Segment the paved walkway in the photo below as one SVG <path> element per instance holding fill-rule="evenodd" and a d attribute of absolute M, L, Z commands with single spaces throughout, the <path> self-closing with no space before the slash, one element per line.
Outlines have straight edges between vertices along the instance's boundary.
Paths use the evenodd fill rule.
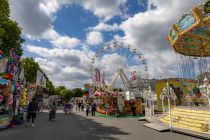
<path fill-rule="evenodd" d="M 76 112 L 71 115 L 64 115 L 61 110 L 57 115 L 57 119 L 53 122 L 48 121 L 48 113 L 39 113 L 36 122 L 35 127 L 27 127 L 24 125 L 19 126 L 16 128 L 4 130 L 0 131 L 0 140 L 199 140 L 199 139 L 184 135 L 176 133 L 164 132 L 158 132 L 143 126 L 145 122 L 141 122 L 137 121 L 137 118 L 114 118 L 92 117 L 93 116 L 86 117 L 84 112 Z"/>

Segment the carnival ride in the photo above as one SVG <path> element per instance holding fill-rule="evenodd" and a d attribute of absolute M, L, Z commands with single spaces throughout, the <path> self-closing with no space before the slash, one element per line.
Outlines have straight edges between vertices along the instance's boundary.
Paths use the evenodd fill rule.
<path fill-rule="evenodd" d="M 209 109 L 210 105 L 210 90 L 209 77 L 210 73 L 209 69 L 210 65 L 210 12 L 210 1 L 206 0 L 203 4 L 197 5 L 188 13 L 185 14 L 174 24 L 172 26 L 167 37 L 171 45 L 179 58 L 178 62 L 179 64 L 179 77 L 186 77 L 195 79 L 199 74 L 205 73 L 206 78 L 200 83 L 200 87 L 196 90 L 199 94 L 195 93 L 198 95 L 188 94 L 186 97 L 189 101 L 194 103 L 194 107 L 188 106 L 178 106 L 171 109 L 170 105 L 170 101 L 172 97 L 168 95 L 172 92 L 167 81 L 166 90 L 162 92 L 166 95 L 163 99 L 168 98 L 169 112 L 165 113 L 161 119 L 161 121 L 165 122 L 170 124 L 170 129 L 181 131 L 185 131 L 187 133 L 197 135 L 204 137 L 210 138 L 210 119 L 209 117 L 210 113 Z M 199 102 L 194 102 L 193 98 L 199 99 Z"/>
<path fill-rule="evenodd" d="M 110 90 L 118 86 L 119 89 L 119 87 L 124 89 L 125 90 L 130 90 L 132 87 L 132 78 L 130 79 L 129 80 L 128 76 L 132 71 L 136 71 L 141 74 L 141 77 L 145 79 L 149 79 L 149 76 L 148 67 L 144 58 L 142 54 L 138 49 L 131 45 L 122 41 L 118 40 L 117 40 L 112 41 L 107 43 L 97 51 L 91 60 L 91 68 L 90 66 L 91 77 L 95 86 L 99 88 L 109 89 Z M 143 83 L 143 82 L 139 84 L 144 84 L 144 88 L 145 87 L 148 87 L 149 82 L 148 82 Z M 121 86 L 117 81 L 120 77 L 122 81 L 122 82 Z M 100 70 L 103 71 L 102 76 L 100 74 Z"/>
<path fill-rule="evenodd" d="M 195 6 L 190 12 L 183 15 L 176 23 L 172 25 L 172 27 L 169 31 L 167 38 L 168 39 L 170 44 L 176 52 L 179 65 L 178 66 L 178 70 L 179 70 L 178 74 L 180 78 L 191 78 L 195 79 L 197 74 L 199 73 L 203 73 L 207 71 L 208 71 L 210 62 L 209 55 L 210 57 L 210 5 L 210 1 L 208 0 L 202 4 Z"/>

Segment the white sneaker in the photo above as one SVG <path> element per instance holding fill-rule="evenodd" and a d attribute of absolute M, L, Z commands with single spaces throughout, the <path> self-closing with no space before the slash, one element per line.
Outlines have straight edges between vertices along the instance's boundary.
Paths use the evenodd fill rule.
<path fill-rule="evenodd" d="M 34 124 L 30 125 L 33 127 L 34 127 Z"/>

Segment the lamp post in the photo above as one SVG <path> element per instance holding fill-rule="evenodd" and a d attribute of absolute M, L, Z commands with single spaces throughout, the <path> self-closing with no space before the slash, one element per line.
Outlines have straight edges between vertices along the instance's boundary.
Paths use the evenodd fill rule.
<path fill-rule="evenodd" d="M 164 110 L 164 107 L 163 102 L 164 98 L 167 98 L 168 102 L 169 115 L 170 121 L 170 130 L 172 133 L 172 118 L 171 105 L 171 101 L 170 103 L 171 99 L 174 101 L 175 104 L 176 96 L 173 89 L 171 88 L 168 82 L 166 84 L 166 87 L 163 88 L 162 92 L 160 97 L 162 101 L 162 106 Z"/>

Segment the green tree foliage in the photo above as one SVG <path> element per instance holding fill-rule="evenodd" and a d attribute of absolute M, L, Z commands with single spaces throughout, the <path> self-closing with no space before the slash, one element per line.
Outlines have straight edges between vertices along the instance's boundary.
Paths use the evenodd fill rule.
<path fill-rule="evenodd" d="M 25 75 L 26 81 L 30 82 L 31 83 L 35 83 L 36 81 L 37 74 L 37 70 L 42 71 L 40 72 L 44 73 L 44 75 L 46 79 L 46 89 L 48 90 L 48 94 L 50 95 L 54 95 L 56 92 L 56 90 L 53 84 L 49 79 L 45 73 L 41 70 L 39 64 L 36 62 L 35 62 L 33 58 L 25 58 L 21 60 L 20 63 L 22 68 L 24 68 Z"/>
<path fill-rule="evenodd" d="M 48 92 L 49 95 L 54 95 L 55 93 L 55 88 L 52 82 L 47 78 L 47 82 L 46 85 Z"/>
<path fill-rule="evenodd" d="M 9 56 L 9 51 L 13 48 L 15 49 L 15 53 L 20 56 L 23 54 L 23 49 L 22 51 L 21 45 L 24 41 L 25 40 L 21 38 L 21 29 L 16 22 L 10 19 L 9 18 L 9 5 L 7 0 L 0 0 L 0 50 L 1 50 L 6 54 L 4 55 Z"/>
<path fill-rule="evenodd" d="M 7 19 L 9 16 L 10 10 L 9 9 L 9 5 L 7 0 L 1 0 L 0 3 L 0 20 L 5 19 Z"/>
<path fill-rule="evenodd" d="M 64 86 L 60 86 L 58 87 L 57 87 L 55 91 L 56 91 L 56 95 L 59 95 L 60 96 L 62 100 L 69 100 L 74 97 L 83 97 L 81 96 L 85 95 L 86 91 L 84 91 L 81 89 L 80 88 L 68 89 Z"/>
<path fill-rule="evenodd" d="M 35 62 L 33 58 L 25 58 L 21 60 L 20 63 L 22 68 L 24 68 L 25 76 L 27 82 L 34 83 L 36 82 L 37 70 L 41 69 L 39 68 L 39 64 L 36 62 Z"/>

